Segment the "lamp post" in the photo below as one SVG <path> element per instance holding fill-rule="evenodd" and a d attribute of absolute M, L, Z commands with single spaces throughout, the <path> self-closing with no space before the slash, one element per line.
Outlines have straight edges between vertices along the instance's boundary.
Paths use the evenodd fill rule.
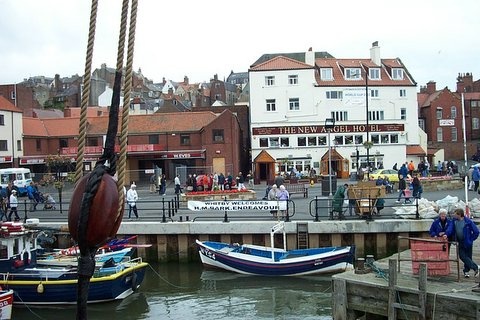
<path fill-rule="evenodd" d="M 368 90 L 369 92 L 368 85 L 368 70 L 365 70 L 365 92 L 366 98 L 365 96 L 366 112 L 366 140 L 368 144 L 370 142 L 369 137 L 369 115 L 368 96 Z M 370 147 L 369 145 L 366 149 L 367 169 L 367 180 L 369 180 L 370 167 L 369 154 Z"/>
<path fill-rule="evenodd" d="M 325 120 L 325 128 L 327 129 L 328 133 L 327 140 L 328 138 L 328 164 L 329 184 L 329 197 L 333 196 L 332 195 L 332 180 L 331 161 L 331 143 L 330 134 L 335 125 L 335 119 L 333 118 L 328 118 L 326 119 Z"/>

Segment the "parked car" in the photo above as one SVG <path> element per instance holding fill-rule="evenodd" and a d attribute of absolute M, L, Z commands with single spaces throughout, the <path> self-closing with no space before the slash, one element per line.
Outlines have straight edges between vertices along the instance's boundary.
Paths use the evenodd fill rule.
<path fill-rule="evenodd" d="M 391 169 L 378 169 L 369 174 L 370 179 L 373 180 L 375 180 L 379 178 L 377 177 L 382 177 L 382 178 L 386 176 L 389 180 L 391 182 L 398 182 L 399 180 L 398 175 L 398 171 Z"/>

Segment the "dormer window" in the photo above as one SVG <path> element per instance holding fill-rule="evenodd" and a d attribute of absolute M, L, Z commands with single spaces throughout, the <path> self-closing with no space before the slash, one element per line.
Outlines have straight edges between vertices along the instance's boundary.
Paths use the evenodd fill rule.
<path fill-rule="evenodd" d="M 321 80 L 333 80 L 333 75 L 332 68 L 320 68 L 320 76 Z"/>
<path fill-rule="evenodd" d="M 359 68 L 346 68 L 345 71 L 345 79 L 350 80 L 357 80 L 361 79 L 361 69 Z"/>
<path fill-rule="evenodd" d="M 380 68 L 369 68 L 369 79 L 376 80 L 380 80 Z"/>
<path fill-rule="evenodd" d="M 402 80 L 404 79 L 403 70 L 404 69 L 398 68 L 393 68 L 392 71 L 392 79 L 397 80 Z"/>

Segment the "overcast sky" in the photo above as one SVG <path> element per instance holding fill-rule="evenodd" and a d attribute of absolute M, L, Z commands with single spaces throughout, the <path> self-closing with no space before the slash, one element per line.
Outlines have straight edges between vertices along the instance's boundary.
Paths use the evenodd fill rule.
<path fill-rule="evenodd" d="M 437 81 L 437 88 L 448 87 L 455 90 L 457 73 L 472 72 L 475 81 L 480 78 L 480 2 L 476 0 L 410 0 L 400 1 L 376 0 L 338 0 L 334 1 L 312 0 L 286 1 L 282 0 L 236 1 L 217 0 L 195 1 L 191 0 L 175 1 L 139 0 L 134 60 L 134 70 L 141 68 L 143 75 L 157 83 L 164 78 L 181 82 L 186 74 L 192 82 L 208 81 L 215 73 L 222 79 L 227 77 L 231 70 L 244 73 L 263 53 L 302 52 L 312 47 L 314 51 L 326 51 L 338 58 L 368 58 L 371 43 L 378 40 L 382 58 L 400 58 L 413 76 L 418 85 L 424 85 L 431 80 Z M 28 77 L 41 75 L 51 77 L 58 73 L 63 77 L 84 73 L 91 0 L 0 0 L 0 84 L 17 83 Z M 92 70 L 104 63 L 115 68 L 122 0 L 99 0 L 97 23 Z"/>

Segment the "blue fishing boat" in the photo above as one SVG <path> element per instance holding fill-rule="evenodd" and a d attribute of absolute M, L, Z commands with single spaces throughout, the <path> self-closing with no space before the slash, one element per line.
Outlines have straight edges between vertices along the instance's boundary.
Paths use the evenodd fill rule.
<path fill-rule="evenodd" d="M 284 228 L 284 222 L 280 222 L 271 229 L 271 247 L 267 247 L 248 244 L 231 244 L 219 242 L 203 241 L 196 240 L 201 260 L 204 265 L 208 267 L 215 267 L 238 273 L 244 274 L 268 276 L 291 276 L 308 275 L 324 273 L 335 273 L 342 272 L 348 269 L 352 269 L 355 252 L 355 246 L 330 247 L 326 247 L 306 249 L 286 250 L 286 236 Z M 284 249 L 273 247 L 274 239 L 274 234 L 283 230 L 283 237 Z"/>
<path fill-rule="evenodd" d="M 36 236 L 38 232 L 24 228 L 23 224 L 10 222 L 0 224 L 0 286 L 5 290 L 14 290 L 14 303 L 25 304 L 47 305 L 56 304 L 77 304 L 77 266 L 59 267 L 37 266 L 37 247 Z M 122 299 L 128 296 L 138 289 L 143 280 L 148 264 L 138 258 L 118 263 L 112 261 L 96 268 L 93 276 L 90 281 L 88 296 L 88 303 L 96 303 Z"/>

